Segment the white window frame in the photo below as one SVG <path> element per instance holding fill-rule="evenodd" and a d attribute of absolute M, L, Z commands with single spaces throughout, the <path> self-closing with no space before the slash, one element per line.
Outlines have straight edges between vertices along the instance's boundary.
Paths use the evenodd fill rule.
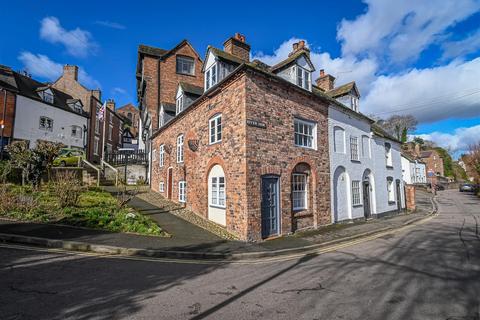
<path fill-rule="evenodd" d="M 182 180 L 183 181 L 179 181 L 178 188 L 178 201 L 184 203 L 186 202 L 186 191 L 187 185 L 186 181 Z"/>
<path fill-rule="evenodd" d="M 354 206 L 358 206 L 362 205 L 361 190 L 361 181 L 357 180 L 352 180 L 351 186 L 352 196 L 352 205 Z"/>
<path fill-rule="evenodd" d="M 184 96 L 182 93 L 176 100 L 176 114 L 177 114 L 181 113 L 184 109 Z"/>
<path fill-rule="evenodd" d="M 311 91 L 311 72 L 307 70 L 302 67 L 297 65 L 294 72 L 295 72 L 295 84 L 300 87 L 309 91 Z"/>
<path fill-rule="evenodd" d="M 53 128 L 54 120 L 51 118 L 44 116 L 40 116 L 39 121 L 39 129 L 46 131 L 48 131 L 53 132 Z M 42 123 L 43 121 L 43 125 Z"/>
<path fill-rule="evenodd" d="M 153 149 L 152 152 L 152 161 L 156 161 L 156 149 Z"/>
<path fill-rule="evenodd" d="M 386 166 L 389 167 L 393 167 L 392 152 L 392 146 L 391 144 L 387 142 L 384 146 L 385 148 L 385 152 Z"/>
<path fill-rule="evenodd" d="M 307 174 L 301 173 L 292 173 L 292 205 L 294 211 L 304 210 L 308 209 L 308 178 Z"/>
<path fill-rule="evenodd" d="M 100 124 L 101 126 L 100 122 L 101 122 L 98 117 L 98 112 L 95 119 L 95 133 L 98 134 L 100 133 Z"/>
<path fill-rule="evenodd" d="M 82 127 L 76 125 L 72 125 L 71 128 L 71 136 L 77 138 L 81 139 L 82 137 Z M 75 133 L 74 131 L 75 129 Z"/>
<path fill-rule="evenodd" d="M 45 91 L 42 91 L 42 95 L 41 96 L 43 101 L 49 103 L 53 104 L 54 102 L 54 97 L 53 93 L 47 92 L 47 90 L 43 90 Z"/>
<path fill-rule="evenodd" d="M 177 136 L 177 149 L 176 147 L 177 153 L 177 163 L 183 163 L 184 161 L 184 136 L 183 134 L 179 134 L 181 135 Z"/>
<path fill-rule="evenodd" d="M 222 140 L 222 129 L 223 123 L 222 118 L 222 114 L 218 114 L 209 119 L 209 143 L 210 145 L 221 142 Z"/>
<path fill-rule="evenodd" d="M 159 151 L 159 167 L 163 167 L 164 166 L 165 154 L 165 149 L 163 143 L 161 146 L 160 144 Z"/>
<path fill-rule="evenodd" d="M 388 202 L 391 203 L 395 202 L 394 186 L 394 182 L 393 178 L 389 177 L 387 177 L 387 186 Z"/>
<path fill-rule="evenodd" d="M 98 137 L 94 137 L 94 155 L 99 155 L 99 145 L 100 139 Z"/>
<path fill-rule="evenodd" d="M 317 123 L 296 118 L 294 120 L 294 140 L 295 146 L 317 150 Z M 305 128 L 311 128 L 312 129 L 308 129 L 306 133 Z"/>
<path fill-rule="evenodd" d="M 212 87 L 216 85 L 218 82 L 218 77 L 219 73 L 218 70 L 219 66 L 217 62 L 216 61 L 205 73 L 205 89 L 207 90 Z"/>
<path fill-rule="evenodd" d="M 359 150 L 358 137 L 356 136 L 350 136 L 350 150 L 351 160 L 354 161 L 359 161 L 360 159 L 359 154 Z"/>
<path fill-rule="evenodd" d="M 222 208 L 226 208 L 226 181 L 224 176 L 212 176 L 210 181 L 209 182 L 211 187 L 210 206 L 212 206 Z"/>
<path fill-rule="evenodd" d="M 195 75 L 195 59 L 191 57 L 179 55 L 177 55 L 176 58 L 176 72 L 177 74 L 190 75 Z M 186 70 L 189 69 L 184 66 L 187 65 L 191 65 L 191 69 L 190 71 Z"/>
<path fill-rule="evenodd" d="M 109 124 L 108 135 L 108 140 L 111 141 L 112 141 L 113 131 L 113 125 Z"/>
<path fill-rule="evenodd" d="M 371 150 L 370 146 L 371 142 L 370 141 L 370 137 L 366 135 L 362 135 L 361 139 L 362 147 L 362 157 L 367 159 L 371 158 Z"/>
<path fill-rule="evenodd" d="M 164 188 L 164 183 L 162 180 L 159 184 L 159 192 L 164 193 L 165 189 Z"/>

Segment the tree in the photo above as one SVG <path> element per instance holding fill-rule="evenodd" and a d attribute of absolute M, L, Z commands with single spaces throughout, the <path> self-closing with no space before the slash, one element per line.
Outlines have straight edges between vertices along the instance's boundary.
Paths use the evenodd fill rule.
<path fill-rule="evenodd" d="M 469 147 L 469 151 L 467 155 L 464 159 L 469 172 L 475 179 L 477 183 L 480 183 L 480 142 L 477 143 Z"/>
<path fill-rule="evenodd" d="M 13 167 L 22 168 L 22 185 L 24 185 L 27 178 L 28 180 L 29 171 L 29 167 L 32 161 L 33 156 L 33 152 L 29 149 L 26 141 L 15 141 L 6 147 L 7 150 L 10 156 L 10 162 Z"/>
<path fill-rule="evenodd" d="M 378 121 L 378 124 L 385 130 L 400 141 L 405 142 L 407 141 L 408 134 L 412 133 L 416 130 L 417 120 L 411 115 L 394 115 L 389 118 L 385 120 Z"/>
<path fill-rule="evenodd" d="M 452 158 L 447 150 L 443 148 L 439 147 L 437 147 L 433 148 L 438 152 L 443 161 L 444 176 L 449 177 L 454 177 L 453 164 L 453 162 Z"/>
<path fill-rule="evenodd" d="M 58 156 L 60 151 L 64 144 L 54 142 L 38 141 L 36 147 L 34 151 L 40 158 L 43 163 L 42 164 L 46 169 L 48 177 L 49 181 L 51 177 L 51 168 L 53 164 L 54 159 Z"/>

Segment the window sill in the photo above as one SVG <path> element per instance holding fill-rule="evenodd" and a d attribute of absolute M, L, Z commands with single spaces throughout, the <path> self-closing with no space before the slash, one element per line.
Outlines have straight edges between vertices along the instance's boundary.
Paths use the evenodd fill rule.
<path fill-rule="evenodd" d="M 350 158 L 351 162 L 357 163 L 361 163 L 361 161 L 356 159 L 351 159 Z"/>
<path fill-rule="evenodd" d="M 295 143 L 295 146 L 300 148 L 307 149 L 315 151 L 318 149 L 311 147 L 309 147 L 300 145 L 296 145 Z"/>
<path fill-rule="evenodd" d="M 221 209 L 225 210 L 226 208 L 226 206 L 222 206 L 218 205 L 209 204 L 209 207 L 214 208 Z"/>
<path fill-rule="evenodd" d="M 195 77 L 195 74 L 184 73 L 180 72 L 176 72 L 176 74 L 186 76 Z"/>
<path fill-rule="evenodd" d="M 392 205 L 396 204 L 396 201 L 388 201 L 388 205 Z"/>
<path fill-rule="evenodd" d="M 294 212 L 293 213 L 294 218 L 301 218 L 310 217 L 314 215 L 306 209 L 293 209 Z"/>
<path fill-rule="evenodd" d="M 355 208 L 356 207 L 363 207 L 363 204 L 355 204 L 357 205 L 353 205 L 351 206 Z"/>
<path fill-rule="evenodd" d="M 386 168 L 391 170 L 395 168 L 391 165 L 387 165 Z"/>
<path fill-rule="evenodd" d="M 219 144 L 223 141 L 221 140 L 218 141 L 210 143 L 209 142 L 209 146 Z"/>

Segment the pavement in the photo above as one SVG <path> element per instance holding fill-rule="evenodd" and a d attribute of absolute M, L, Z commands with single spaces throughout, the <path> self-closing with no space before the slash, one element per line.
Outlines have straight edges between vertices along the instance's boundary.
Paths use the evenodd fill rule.
<path fill-rule="evenodd" d="M 6 244 L 0 244 L 0 318 L 8 320 L 41 319 L 277 319 L 297 319 L 442 320 L 480 320 L 480 241 L 478 231 L 478 222 L 480 218 L 480 199 L 454 190 L 438 192 L 438 215 L 410 228 L 393 231 L 379 238 L 361 243 L 351 242 L 328 252 L 289 257 L 282 260 L 242 263 L 231 262 L 181 261 L 127 257 L 94 255 L 87 253 L 75 253 Z"/>
<path fill-rule="evenodd" d="M 249 243 L 224 239 L 173 214 L 163 208 L 136 197 L 129 202 L 129 206 L 150 217 L 172 236 L 167 238 L 120 233 L 58 225 L 19 222 L 6 220 L 0 220 L 0 240 L 16 243 L 25 243 L 34 245 L 80 251 L 88 251 L 107 254 L 117 254 L 135 256 L 160 257 L 195 259 L 254 259 L 305 252 L 336 243 L 365 237 L 403 227 L 416 222 L 424 218 L 432 212 L 432 195 L 420 190 L 417 194 L 418 209 L 416 213 L 398 215 L 386 218 L 342 224 L 337 224 L 310 231 L 300 232 L 293 235 L 256 243 Z"/>

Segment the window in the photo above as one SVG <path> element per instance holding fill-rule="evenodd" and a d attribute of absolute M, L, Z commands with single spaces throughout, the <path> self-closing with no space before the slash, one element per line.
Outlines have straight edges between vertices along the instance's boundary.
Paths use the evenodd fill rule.
<path fill-rule="evenodd" d="M 164 182 L 163 181 L 159 183 L 159 192 L 162 192 L 163 194 L 164 190 Z"/>
<path fill-rule="evenodd" d="M 212 177 L 211 180 L 211 205 L 216 206 L 225 207 L 225 177 Z"/>
<path fill-rule="evenodd" d="M 350 146 L 351 160 L 355 161 L 359 161 L 358 144 L 358 137 L 352 136 L 350 138 Z"/>
<path fill-rule="evenodd" d="M 164 149 L 164 145 L 162 145 L 164 144 L 160 145 L 159 150 L 159 166 L 162 167 L 164 166 L 164 155 L 165 151 Z"/>
<path fill-rule="evenodd" d="M 179 190 L 178 197 L 179 202 L 186 202 L 186 181 L 180 181 L 179 184 Z"/>
<path fill-rule="evenodd" d="M 307 174 L 292 174 L 292 194 L 293 206 L 293 210 L 300 210 L 307 209 Z"/>
<path fill-rule="evenodd" d="M 127 113 L 127 117 L 131 122 L 132 120 L 132 113 L 130 112 Z"/>
<path fill-rule="evenodd" d="M 118 130 L 118 143 L 121 144 L 123 140 L 122 137 L 122 133 L 121 126 Z"/>
<path fill-rule="evenodd" d="M 110 153 L 112 153 L 113 149 L 111 144 L 107 143 L 106 146 L 106 150 L 107 154 Z"/>
<path fill-rule="evenodd" d="M 218 67 L 216 62 L 215 64 L 206 71 L 205 78 L 206 90 L 213 86 L 217 83 L 217 71 Z"/>
<path fill-rule="evenodd" d="M 110 140 L 112 140 L 113 130 L 113 125 L 109 125 L 108 136 L 108 140 L 112 141 Z"/>
<path fill-rule="evenodd" d="M 177 98 L 176 103 L 176 114 L 178 114 L 183 111 L 184 107 L 184 97 L 185 96 L 181 95 Z"/>
<path fill-rule="evenodd" d="M 298 146 L 307 148 L 316 149 L 316 123 L 298 119 L 294 120 L 295 141 L 295 145 Z"/>
<path fill-rule="evenodd" d="M 301 87 L 307 90 L 311 90 L 311 78 L 310 80 L 311 75 L 309 71 L 306 70 L 299 66 L 297 66 L 296 69 L 296 80 L 297 78 L 296 84 Z"/>
<path fill-rule="evenodd" d="M 209 120 L 209 133 L 210 131 L 209 140 L 210 144 L 213 144 L 221 141 L 222 139 L 222 115 L 220 114 L 215 116 Z"/>
<path fill-rule="evenodd" d="M 370 158 L 370 139 L 368 136 L 364 135 L 362 137 L 362 157 L 365 158 Z"/>
<path fill-rule="evenodd" d="M 107 112 L 107 114 L 109 118 L 109 123 L 113 124 L 113 114 L 109 112 Z"/>
<path fill-rule="evenodd" d="M 156 149 L 153 149 L 152 152 L 152 161 L 156 161 Z"/>
<path fill-rule="evenodd" d="M 177 163 L 182 163 L 184 160 L 183 148 L 184 142 L 184 137 L 183 135 L 179 135 L 177 138 Z"/>
<path fill-rule="evenodd" d="M 47 102 L 48 103 L 54 103 L 54 97 L 50 90 L 46 90 L 42 92 L 41 96 L 43 101 Z"/>
<path fill-rule="evenodd" d="M 339 153 L 345 153 L 345 133 L 343 128 L 336 126 L 334 128 L 334 152 Z"/>
<path fill-rule="evenodd" d="M 39 128 L 42 130 L 49 131 L 53 131 L 53 119 L 43 116 L 41 116 L 40 119 L 39 124 Z"/>
<path fill-rule="evenodd" d="M 353 96 L 351 96 L 351 105 L 353 110 L 358 112 L 358 108 L 359 104 L 358 103 L 359 101 L 357 97 Z"/>
<path fill-rule="evenodd" d="M 98 115 L 95 120 L 95 133 L 98 134 L 100 133 L 100 121 L 98 117 Z"/>
<path fill-rule="evenodd" d="M 74 137 L 78 138 L 82 138 L 82 128 L 80 126 L 76 126 L 74 124 L 71 128 L 71 136 Z"/>
<path fill-rule="evenodd" d="M 100 138 L 96 137 L 94 139 L 94 153 L 95 155 L 99 155 L 99 139 Z"/>
<path fill-rule="evenodd" d="M 394 190 L 393 185 L 393 178 L 389 177 L 387 179 L 387 188 L 388 198 L 388 202 L 395 202 Z"/>
<path fill-rule="evenodd" d="M 190 57 L 182 56 L 177 56 L 176 59 L 176 72 L 180 74 L 194 75 L 194 59 Z"/>
<path fill-rule="evenodd" d="M 356 180 L 353 180 L 352 183 L 352 204 L 353 206 L 357 206 L 362 204 L 361 200 L 360 187 L 360 181 Z"/>
<path fill-rule="evenodd" d="M 387 167 L 391 167 L 393 166 L 392 162 L 391 145 L 389 143 L 385 143 L 385 151 L 386 165 Z"/>

